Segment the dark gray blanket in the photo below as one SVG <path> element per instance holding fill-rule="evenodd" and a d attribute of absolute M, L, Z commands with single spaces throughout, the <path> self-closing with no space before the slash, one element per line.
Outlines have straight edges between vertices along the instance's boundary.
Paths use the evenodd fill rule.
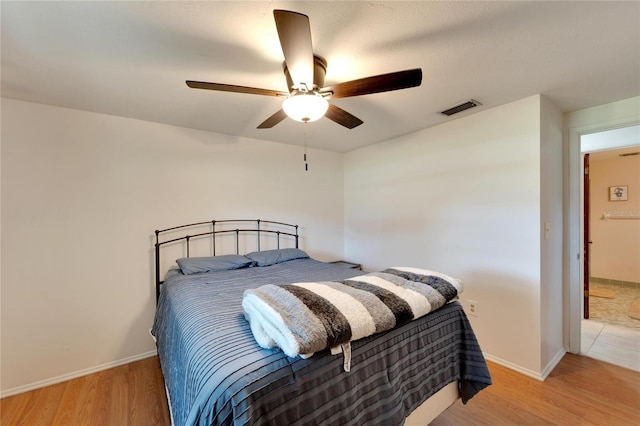
<path fill-rule="evenodd" d="M 345 360 L 344 371 L 350 371 L 350 342 L 396 327 L 434 311 L 457 297 L 462 288 L 459 280 L 437 272 L 415 268 L 395 267 L 378 272 L 361 275 L 347 280 L 337 281 L 307 282 L 279 285 L 268 284 L 244 292 L 242 306 L 257 343 L 265 349 L 279 348 L 290 357 L 309 357 L 315 352 L 329 348 L 335 353 L 343 352 Z"/>

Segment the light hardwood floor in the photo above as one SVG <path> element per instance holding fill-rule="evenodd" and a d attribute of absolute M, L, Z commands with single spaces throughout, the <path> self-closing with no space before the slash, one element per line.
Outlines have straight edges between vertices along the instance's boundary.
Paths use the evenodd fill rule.
<path fill-rule="evenodd" d="M 488 363 L 494 384 L 481 392 L 465 405 L 458 401 L 434 421 L 431 426 L 460 425 L 580 425 L 607 426 L 640 425 L 640 373 L 635 371 L 579 355 L 567 354 L 544 382 L 533 379 L 496 364 Z"/>
<path fill-rule="evenodd" d="M 466 405 L 457 402 L 433 422 L 431 426 L 463 425 L 640 425 L 640 373 L 582 356 L 567 354 L 544 383 L 490 362 L 489 366 L 494 384 L 477 395 Z M 157 356 L 133 363 L 34 391 L 2 399 L 0 403 L 1 421 L 2 426 L 23 425 L 115 425 L 169 425 L 169 415 Z"/>
<path fill-rule="evenodd" d="M 2 426 L 24 425 L 97 426 L 141 426 L 170 425 L 170 420 L 162 376 L 157 356 L 146 359 L 29 392 L 5 398 L 0 401 L 0 417 Z"/>

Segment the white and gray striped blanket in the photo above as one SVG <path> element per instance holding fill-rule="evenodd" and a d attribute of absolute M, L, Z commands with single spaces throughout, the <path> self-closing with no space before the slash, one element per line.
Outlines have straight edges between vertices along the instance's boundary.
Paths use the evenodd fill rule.
<path fill-rule="evenodd" d="M 262 348 L 279 348 L 288 356 L 306 358 L 329 347 L 334 354 L 344 352 L 344 370 L 350 371 L 350 342 L 373 334 L 391 329 L 423 316 L 456 298 L 462 291 L 461 281 L 446 275 L 428 270 L 406 267 L 395 267 L 378 272 L 368 274 L 337 282 L 303 282 L 284 285 L 267 285 L 245 291 L 242 302 L 245 318 L 249 321 L 253 335 Z"/>

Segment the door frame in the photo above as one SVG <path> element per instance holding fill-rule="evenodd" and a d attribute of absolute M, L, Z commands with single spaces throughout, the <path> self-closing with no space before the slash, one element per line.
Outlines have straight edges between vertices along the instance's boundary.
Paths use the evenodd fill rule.
<path fill-rule="evenodd" d="M 583 234 L 583 255 L 584 259 L 583 264 L 583 314 L 581 318 L 585 319 L 589 319 L 589 295 L 590 273 L 590 186 L 590 164 L 589 160 L 590 156 L 590 152 L 586 152 L 582 155 L 583 161 L 583 173 L 582 177 L 583 187 L 583 226 L 582 230 Z"/>
<path fill-rule="evenodd" d="M 568 213 L 566 229 L 568 239 L 564 253 L 565 259 L 565 268 L 568 285 L 565 285 L 564 297 L 567 302 L 565 306 L 565 329 L 568 345 L 568 352 L 579 354 L 581 346 L 581 326 L 583 303 L 584 261 L 582 253 L 584 245 L 583 192 L 583 169 L 581 136 L 640 124 L 640 120 L 636 115 L 623 118 L 605 121 L 595 124 L 569 128 L 569 178 Z M 621 148 L 626 146 L 614 146 L 610 148 Z"/>

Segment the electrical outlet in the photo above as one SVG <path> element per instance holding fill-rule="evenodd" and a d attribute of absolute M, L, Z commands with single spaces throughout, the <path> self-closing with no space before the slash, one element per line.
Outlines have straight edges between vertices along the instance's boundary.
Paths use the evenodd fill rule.
<path fill-rule="evenodd" d="M 478 308 L 479 306 L 478 302 L 473 300 L 468 300 L 468 311 L 469 315 L 474 316 L 479 316 Z"/>

